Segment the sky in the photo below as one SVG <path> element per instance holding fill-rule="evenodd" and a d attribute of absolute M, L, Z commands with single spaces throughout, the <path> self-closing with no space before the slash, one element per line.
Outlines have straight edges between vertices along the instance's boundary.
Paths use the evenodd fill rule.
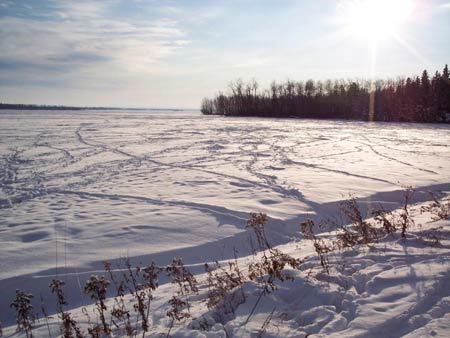
<path fill-rule="evenodd" d="M 87 106 L 177 108 L 199 108 L 201 99 L 226 90 L 229 83 L 239 78 L 245 80 L 257 79 L 261 87 L 268 86 L 271 81 L 348 78 L 395 78 L 399 76 L 420 75 L 424 68 L 433 73 L 450 61 L 450 0 L 377 0 L 374 9 L 363 4 L 374 0 L 240 0 L 187 0 L 183 1 L 141 0 L 68 1 L 42 0 L 18 1 L 0 0 L 0 102 Z"/>

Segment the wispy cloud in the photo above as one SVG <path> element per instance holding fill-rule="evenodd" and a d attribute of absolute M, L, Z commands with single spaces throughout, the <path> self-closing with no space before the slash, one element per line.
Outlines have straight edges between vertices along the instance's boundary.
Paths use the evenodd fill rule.
<path fill-rule="evenodd" d="M 296 79 L 363 76 L 367 68 L 367 43 L 342 33 L 338 22 L 340 4 L 357 0 L 275 1 L 268 0 L 186 1 L 164 0 L 0 0 L 0 99 L 4 101 L 21 102 L 137 106 L 173 106 L 196 107 L 202 98 L 224 88 L 228 82 L 237 78 L 249 79 L 254 78 L 263 83 L 285 78 Z M 448 18 L 449 0 L 412 1 L 418 6 L 416 12 L 411 18 L 411 24 L 401 26 L 402 36 L 432 63 L 428 68 L 436 69 L 448 60 Z M 391 39 L 379 43 L 378 70 L 380 75 L 412 74 L 421 70 L 416 57 L 405 48 Z"/>
<path fill-rule="evenodd" d="M 0 68 L 10 71 L 12 76 L 26 75 L 18 72 L 55 72 L 64 75 L 81 71 L 85 74 L 92 73 L 99 81 L 112 72 L 121 73 L 153 73 L 158 71 L 158 65 L 179 49 L 190 43 L 176 21 L 162 18 L 151 20 L 136 19 L 132 17 L 122 17 L 118 14 L 111 15 L 113 8 L 120 2 L 113 0 L 100 2 L 72 1 L 49 2 L 45 9 L 36 9 L 28 16 L 16 15 L 21 13 L 18 9 L 0 17 Z M 3 2 L 3 6 L 11 6 L 10 2 Z"/>

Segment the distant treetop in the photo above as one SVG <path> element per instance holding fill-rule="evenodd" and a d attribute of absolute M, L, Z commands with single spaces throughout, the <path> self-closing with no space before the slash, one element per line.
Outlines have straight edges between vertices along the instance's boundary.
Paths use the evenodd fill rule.
<path fill-rule="evenodd" d="M 395 80 L 333 80 L 319 81 L 309 80 L 305 82 L 286 81 L 282 83 L 272 82 L 268 89 L 259 90 L 258 83 L 254 80 L 246 84 L 241 80 L 230 83 L 228 94 L 220 93 L 213 98 L 203 98 L 201 105 L 201 112 L 206 115 L 275 117 L 288 118 L 349 119 L 354 120 L 450 123 L 450 82 L 448 66 L 446 64 L 441 74 L 437 70 L 431 79 L 425 69 L 421 76 L 402 78 Z"/>

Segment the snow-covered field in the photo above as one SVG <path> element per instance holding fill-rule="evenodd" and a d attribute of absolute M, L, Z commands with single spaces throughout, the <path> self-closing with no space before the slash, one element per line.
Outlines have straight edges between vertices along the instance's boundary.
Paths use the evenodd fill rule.
<path fill-rule="evenodd" d="M 52 299 L 48 294 L 48 284 L 56 275 L 67 282 L 70 306 L 75 308 L 90 302 L 82 293 L 83 282 L 92 274 L 102 270 L 104 260 L 128 257 L 134 262 L 168 264 L 173 257 L 182 257 L 194 273 L 199 273 L 205 261 L 233 259 L 233 248 L 243 260 L 252 251 L 249 230 L 244 227 L 250 211 L 269 214 L 269 235 L 272 243 L 293 251 L 304 242 L 291 243 L 299 236 L 298 221 L 307 217 L 319 219 L 336 216 L 339 201 L 354 193 L 362 205 L 370 208 L 382 204 L 387 210 L 401 207 L 404 186 L 414 186 L 414 203 L 430 200 L 427 191 L 450 191 L 450 127 L 441 125 L 391 124 L 336 121 L 294 120 L 206 117 L 194 112 L 164 113 L 129 111 L 97 112 L 24 112 L 2 111 L 0 115 L 0 319 L 5 327 L 15 322 L 9 305 L 17 288 Z M 278 307 L 279 332 L 275 326 L 266 331 L 273 336 L 302 336 L 302 332 L 328 334 L 335 331 L 345 332 L 343 336 L 385 336 L 390 327 L 401 327 L 401 335 L 415 332 L 427 336 L 449 328 L 450 281 L 448 223 L 432 223 L 430 227 L 443 226 L 440 248 L 419 244 L 406 247 L 403 242 L 394 240 L 372 252 L 356 252 L 352 258 L 350 277 L 339 276 L 334 280 L 312 282 L 299 273 L 293 284 L 281 284 L 278 292 L 263 300 L 258 316 L 245 327 L 241 323 L 246 317 L 237 315 L 229 324 L 228 333 L 243 337 L 254 328 L 256 333 L 274 306 Z M 161 289 L 160 303 L 165 302 L 163 285 Z"/>

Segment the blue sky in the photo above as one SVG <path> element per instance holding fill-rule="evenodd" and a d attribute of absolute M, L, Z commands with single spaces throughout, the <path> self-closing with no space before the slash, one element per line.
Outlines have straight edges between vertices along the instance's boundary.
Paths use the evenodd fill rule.
<path fill-rule="evenodd" d="M 163 1 L 154 0 L 56 1 L 50 0 L 18 1 L 0 0 L 0 102 L 105 106 L 198 108 L 201 98 L 226 89 L 229 82 L 238 78 L 249 80 L 254 78 L 264 87 L 274 80 L 295 80 L 370 77 L 374 73 L 376 77 L 393 77 L 418 74 L 425 68 L 433 72 L 450 61 L 450 4 L 448 0 L 392 0 L 386 4 L 407 1 L 413 6 L 410 15 L 396 27 L 396 38 L 389 35 L 378 38 L 375 54 L 376 62 L 373 70 L 370 50 L 374 38 L 358 34 L 359 27 L 349 28 L 349 18 L 344 9 L 368 0 L 295 0 Z M 385 17 L 381 16 L 374 21 L 384 26 Z M 391 4 L 381 10 L 389 13 Z"/>

